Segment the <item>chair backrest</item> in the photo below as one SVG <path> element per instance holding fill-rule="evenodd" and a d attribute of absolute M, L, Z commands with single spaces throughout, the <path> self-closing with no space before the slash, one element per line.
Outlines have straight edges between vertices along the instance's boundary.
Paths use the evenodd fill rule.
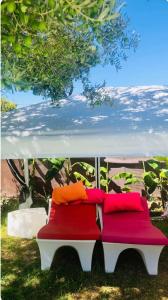
<path fill-rule="evenodd" d="M 141 196 L 142 203 L 144 210 L 145 211 L 140 212 L 132 211 L 118 212 L 114 212 L 107 214 L 106 215 L 103 211 L 103 207 L 101 213 L 99 213 L 99 217 L 103 219 L 100 219 L 101 227 L 102 229 L 105 224 L 107 225 L 108 223 L 110 227 L 113 222 L 116 224 L 124 223 L 124 222 L 128 224 L 129 223 L 134 223 L 143 221 L 144 222 L 151 222 L 150 220 L 150 216 L 146 198 L 142 197 Z"/>
<path fill-rule="evenodd" d="M 74 222 L 77 223 L 87 223 L 91 224 L 91 225 L 96 223 L 96 205 L 94 204 L 73 204 L 63 205 L 59 205 L 55 204 L 52 200 L 49 218 L 49 223 L 58 223 L 58 224 L 62 222 L 69 224 Z"/>

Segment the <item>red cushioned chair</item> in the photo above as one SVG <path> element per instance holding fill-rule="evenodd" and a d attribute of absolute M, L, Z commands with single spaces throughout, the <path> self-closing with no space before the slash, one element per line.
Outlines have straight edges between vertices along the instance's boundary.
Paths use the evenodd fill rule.
<path fill-rule="evenodd" d="M 49 269 L 53 260 L 54 255 L 57 249 L 63 246 L 71 246 L 77 250 L 80 260 L 83 271 L 91 271 L 92 254 L 96 240 L 100 240 L 100 231 L 96 223 L 96 204 L 58 205 L 52 202 L 50 211 L 48 224 L 41 228 L 37 235 L 37 242 L 40 250 L 41 260 L 41 270 Z"/>
<path fill-rule="evenodd" d="M 105 262 L 105 268 L 106 272 L 113 272 L 115 268 L 119 254 L 126 249 L 133 248 L 137 250 L 141 255 L 146 266 L 148 273 L 152 275 L 157 275 L 158 271 L 158 265 L 160 254 L 164 246 L 168 245 L 168 239 L 159 229 L 152 225 L 150 220 L 149 211 L 147 206 L 147 202 L 145 198 L 141 198 L 144 209 L 144 212 L 115 212 L 108 214 L 103 213 L 103 211 L 99 208 L 99 214 L 101 219 L 102 235 L 102 239 L 104 252 Z"/>

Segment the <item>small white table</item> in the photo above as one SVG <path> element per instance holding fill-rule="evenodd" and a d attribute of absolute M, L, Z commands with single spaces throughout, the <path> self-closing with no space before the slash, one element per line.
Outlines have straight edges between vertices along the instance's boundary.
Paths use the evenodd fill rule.
<path fill-rule="evenodd" d="M 26 238 L 30 239 L 36 236 L 41 227 L 43 227 L 47 222 L 47 216 L 45 208 L 29 208 L 25 209 L 22 209 L 10 212 L 8 214 L 7 232 L 9 236 L 13 236 L 22 238 Z"/>

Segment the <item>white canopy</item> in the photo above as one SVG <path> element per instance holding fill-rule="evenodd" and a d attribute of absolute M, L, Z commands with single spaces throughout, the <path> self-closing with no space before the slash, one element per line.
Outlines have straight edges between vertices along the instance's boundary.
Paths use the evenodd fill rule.
<path fill-rule="evenodd" d="M 49 101 L 23 108 L 4 114 L 2 118 L 2 159 L 9 158 L 34 158 L 57 157 L 124 156 L 139 156 L 168 155 L 168 86 L 144 86 L 146 87 L 114 88 L 106 88 L 102 89 L 102 94 L 109 94 L 112 100 L 101 105 L 92 107 L 89 102 L 82 96 L 75 96 L 69 99 L 64 99 L 60 101 L 60 107 L 52 105 Z"/>

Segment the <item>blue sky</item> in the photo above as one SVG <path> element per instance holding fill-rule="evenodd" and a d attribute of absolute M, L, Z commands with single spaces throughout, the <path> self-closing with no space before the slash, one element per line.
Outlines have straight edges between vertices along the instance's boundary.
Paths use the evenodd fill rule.
<path fill-rule="evenodd" d="M 135 53 L 130 51 L 129 54 L 128 60 L 122 64 L 123 66 L 122 70 L 116 73 L 112 66 L 107 66 L 103 69 L 100 65 L 91 71 L 91 81 L 103 81 L 105 78 L 106 84 L 111 86 L 150 85 L 167 84 L 168 76 L 168 2 L 165 0 L 127 0 L 126 11 L 130 19 L 130 29 L 134 30 L 140 34 L 140 41 Z"/>
<path fill-rule="evenodd" d="M 90 79 L 93 84 L 102 82 L 105 80 L 107 86 L 123 86 L 146 85 L 168 85 L 168 8 L 168 0 L 126 0 L 126 5 L 125 9 L 130 19 L 129 28 L 130 30 L 134 30 L 140 34 L 140 42 L 136 52 L 130 51 L 129 56 L 127 61 L 122 63 L 122 70 L 117 72 L 113 67 L 108 65 L 104 67 L 100 66 L 100 65 L 92 69 L 90 73 Z M 43 101 L 42 96 L 35 96 L 30 92 L 25 93 L 23 92 L 12 94 L 7 94 L 8 98 L 18 104 L 18 106 L 25 106 Z M 78 93 L 82 92 L 82 87 L 80 82 L 75 83 L 74 93 Z"/>

